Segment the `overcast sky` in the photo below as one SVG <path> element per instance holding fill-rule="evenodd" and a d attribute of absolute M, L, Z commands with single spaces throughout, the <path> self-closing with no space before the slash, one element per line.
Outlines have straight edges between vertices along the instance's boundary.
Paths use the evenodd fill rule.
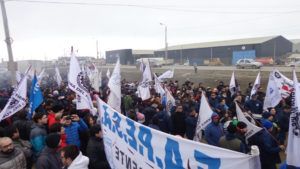
<path fill-rule="evenodd" d="M 76 0 L 40 0 L 36 3 L 37 0 L 11 0 L 6 2 L 6 7 L 8 18 L 11 37 L 13 38 L 13 53 L 16 60 L 31 59 L 50 60 L 70 53 L 70 48 L 73 44 L 79 55 L 88 56 L 96 56 L 96 40 L 98 40 L 99 48 L 103 57 L 105 50 L 110 50 L 127 48 L 138 49 L 155 49 L 164 48 L 164 27 L 159 24 L 161 22 L 167 25 L 168 29 L 168 40 L 169 46 L 181 44 L 233 39 L 265 36 L 282 35 L 289 39 L 295 39 L 300 38 L 300 0 L 150 0 Z M 5 37 L 1 14 L 0 33 L 0 50 L 1 58 L 8 60 L 6 45 L 4 41 Z M 79 4 L 45 3 L 40 2 L 56 2 L 79 3 Z"/>

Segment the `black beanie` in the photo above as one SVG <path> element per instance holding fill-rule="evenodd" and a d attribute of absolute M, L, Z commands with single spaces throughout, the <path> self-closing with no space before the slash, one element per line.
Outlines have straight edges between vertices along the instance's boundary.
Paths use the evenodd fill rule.
<path fill-rule="evenodd" d="M 234 134 L 237 130 L 236 126 L 231 122 L 227 128 L 227 132 L 231 134 Z"/>
<path fill-rule="evenodd" d="M 247 126 L 247 124 L 241 121 L 240 120 L 237 124 L 237 127 L 240 129 L 246 128 Z"/>
<path fill-rule="evenodd" d="M 60 139 L 60 135 L 56 133 L 51 133 L 47 136 L 46 141 L 46 143 L 49 148 L 57 148 L 61 138 Z"/>

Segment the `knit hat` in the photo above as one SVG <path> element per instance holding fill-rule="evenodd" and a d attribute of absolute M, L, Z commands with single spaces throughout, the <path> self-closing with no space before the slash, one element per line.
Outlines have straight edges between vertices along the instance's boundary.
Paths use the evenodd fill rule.
<path fill-rule="evenodd" d="M 267 130 L 268 130 L 273 127 L 273 123 L 267 120 L 264 120 L 262 124 Z"/>
<path fill-rule="evenodd" d="M 267 112 L 263 113 L 262 117 L 265 119 L 267 119 L 271 116 L 272 116 L 270 112 Z"/>
<path fill-rule="evenodd" d="M 237 128 L 239 129 L 243 129 L 247 127 L 247 124 L 241 121 L 240 120 L 237 124 Z"/>
<path fill-rule="evenodd" d="M 227 132 L 231 134 L 234 134 L 237 130 L 236 126 L 231 122 L 227 128 Z"/>
<path fill-rule="evenodd" d="M 59 144 L 60 140 L 61 139 L 59 134 L 55 133 L 51 133 L 47 136 L 46 141 L 46 143 L 49 148 L 57 148 Z"/>

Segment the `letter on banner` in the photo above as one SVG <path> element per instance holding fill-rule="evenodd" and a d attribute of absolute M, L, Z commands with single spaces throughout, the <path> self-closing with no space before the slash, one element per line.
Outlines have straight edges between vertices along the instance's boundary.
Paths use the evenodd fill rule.
<path fill-rule="evenodd" d="M 130 119 L 113 109 L 107 104 L 98 98 L 97 97 L 98 107 L 100 114 L 101 127 L 103 132 L 103 140 L 107 159 L 112 169 L 124 169 L 122 168 L 138 169 L 189 169 L 187 168 L 196 169 L 206 168 L 211 169 L 230 169 L 234 168 L 253 169 L 261 169 L 255 164 L 259 164 L 259 156 L 254 156 L 209 145 L 181 138 L 161 132 L 138 123 Z"/>

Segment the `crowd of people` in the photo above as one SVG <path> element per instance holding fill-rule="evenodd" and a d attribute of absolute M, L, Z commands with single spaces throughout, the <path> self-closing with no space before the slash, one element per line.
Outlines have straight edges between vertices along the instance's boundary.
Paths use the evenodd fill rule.
<path fill-rule="evenodd" d="M 289 98 L 281 101 L 279 105 L 264 111 L 263 106 L 265 94 L 261 86 L 256 94 L 250 96 L 251 89 L 254 85 L 250 82 L 247 90 L 243 92 L 236 89 L 232 94 L 228 86 L 221 81 L 213 88 L 206 86 L 202 83 L 197 84 L 187 81 L 180 85 L 177 81 L 168 80 L 162 83 L 172 93 L 177 105 L 172 107 L 170 112 L 166 112 L 166 100 L 155 91 L 154 86 L 150 90 L 151 98 L 146 100 L 139 98 L 137 92 L 138 82 L 128 82 L 124 79 L 121 84 L 121 113 L 133 120 L 160 131 L 180 137 L 192 140 L 195 134 L 202 94 L 206 96 L 213 112 L 211 117 L 212 121 L 205 129 L 203 142 L 211 145 L 245 153 L 249 153 L 252 145 L 257 145 L 260 151 L 260 158 L 262 169 L 276 169 L 276 163 L 280 163 L 279 152 L 285 150 L 285 141 L 289 126 L 289 118 L 291 102 Z M 96 95 L 106 102 L 110 90 L 107 86 L 108 79 L 104 80 L 99 92 L 89 87 L 90 95 L 93 100 L 95 110 L 76 110 L 76 94 L 67 88 L 66 74 L 62 83 L 59 87 L 52 77 L 44 78 L 40 85 L 42 90 L 44 101 L 36 110 L 31 120 L 27 120 L 28 106 L 14 115 L 0 122 L 0 168 L 6 169 L 29 168 L 33 166 L 37 169 L 59 169 L 63 168 L 74 169 L 105 169 L 110 167 L 106 159 L 101 128 L 99 123 L 96 103 Z M 241 121 L 237 121 L 236 114 L 236 103 L 245 113 L 248 120 L 264 129 L 247 139 L 244 137 L 247 130 L 247 124 Z M 12 92 L 12 88 L 1 88 L 0 93 L 0 109 L 3 109 Z M 89 84 L 88 77 L 85 82 Z"/>

